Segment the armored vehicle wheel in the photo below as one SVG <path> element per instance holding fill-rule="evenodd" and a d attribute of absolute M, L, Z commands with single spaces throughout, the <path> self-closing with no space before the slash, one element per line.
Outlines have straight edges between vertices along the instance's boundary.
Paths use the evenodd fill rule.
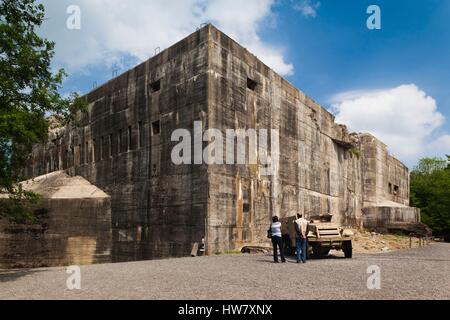
<path fill-rule="evenodd" d="M 352 258 L 352 245 L 351 241 L 344 241 L 342 245 L 342 249 L 344 253 L 345 258 Z"/>

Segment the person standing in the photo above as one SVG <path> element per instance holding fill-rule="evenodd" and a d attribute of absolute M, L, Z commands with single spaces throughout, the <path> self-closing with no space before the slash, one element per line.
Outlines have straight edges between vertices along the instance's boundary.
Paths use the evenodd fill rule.
<path fill-rule="evenodd" d="M 278 258 L 277 247 L 278 247 L 280 252 L 281 262 L 284 263 L 286 262 L 284 255 L 283 248 L 282 236 L 281 227 L 281 222 L 279 222 L 279 220 L 277 216 L 272 217 L 271 232 L 271 236 L 273 247 L 273 254 L 274 262 L 278 264 Z"/>
<path fill-rule="evenodd" d="M 307 220 L 303 218 L 302 214 L 297 213 L 297 220 L 293 223 L 295 224 L 296 238 L 297 263 L 301 262 L 306 263 L 308 243 L 307 242 L 307 230 L 308 222 Z"/>

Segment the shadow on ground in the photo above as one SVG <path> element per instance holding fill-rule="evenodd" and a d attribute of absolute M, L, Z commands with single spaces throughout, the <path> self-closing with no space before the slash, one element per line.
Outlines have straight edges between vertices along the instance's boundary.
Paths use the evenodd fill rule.
<path fill-rule="evenodd" d="M 327 255 L 311 255 L 307 257 L 307 260 L 343 260 L 347 259 L 343 256 L 331 254 Z M 273 263 L 273 256 L 272 254 L 268 254 L 264 256 L 267 258 L 265 259 L 260 259 L 256 261 L 260 262 Z M 295 255 L 285 255 L 287 262 L 296 262 L 296 258 L 297 259 Z M 279 261 L 281 261 L 280 259 L 279 257 Z"/>
<path fill-rule="evenodd" d="M 4 282 L 8 282 L 15 281 L 20 278 L 33 274 L 47 271 L 45 270 L 39 270 L 24 269 L 20 270 L 0 270 L 0 283 Z"/>

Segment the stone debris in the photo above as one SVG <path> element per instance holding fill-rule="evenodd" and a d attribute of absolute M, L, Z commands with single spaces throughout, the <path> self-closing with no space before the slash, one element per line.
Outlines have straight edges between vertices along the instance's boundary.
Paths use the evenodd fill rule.
<path fill-rule="evenodd" d="M 355 230 L 355 234 L 354 238 L 352 242 L 353 248 L 354 253 L 375 253 L 408 249 L 413 248 L 420 247 L 419 240 L 415 235 L 401 234 L 377 234 L 375 237 L 371 232 L 363 231 L 359 231 Z M 421 241 L 422 245 L 424 244 L 423 238 Z M 429 244 L 430 242 L 426 243 Z"/>
<path fill-rule="evenodd" d="M 266 254 L 272 252 L 273 249 L 269 247 L 255 246 L 245 246 L 241 249 L 241 253 L 256 254 Z"/>

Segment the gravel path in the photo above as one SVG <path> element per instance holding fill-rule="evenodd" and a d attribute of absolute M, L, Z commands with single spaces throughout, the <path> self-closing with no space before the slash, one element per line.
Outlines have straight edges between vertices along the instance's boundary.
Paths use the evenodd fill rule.
<path fill-rule="evenodd" d="M 273 264 L 269 255 L 232 255 L 147 261 L 127 263 L 81 266 L 81 290 L 68 290 L 66 284 L 68 276 L 65 268 L 53 268 L 0 272 L 0 299 L 270 299 L 450 299 L 450 244 L 437 243 L 426 247 L 408 250 L 376 254 L 355 254 L 353 259 L 344 259 L 341 252 L 336 252 L 327 258 L 310 260 L 305 264 L 296 264 L 292 258 L 285 264 Z M 367 268 L 372 265 L 379 265 L 381 274 L 381 289 L 372 290 L 367 289 Z"/>

